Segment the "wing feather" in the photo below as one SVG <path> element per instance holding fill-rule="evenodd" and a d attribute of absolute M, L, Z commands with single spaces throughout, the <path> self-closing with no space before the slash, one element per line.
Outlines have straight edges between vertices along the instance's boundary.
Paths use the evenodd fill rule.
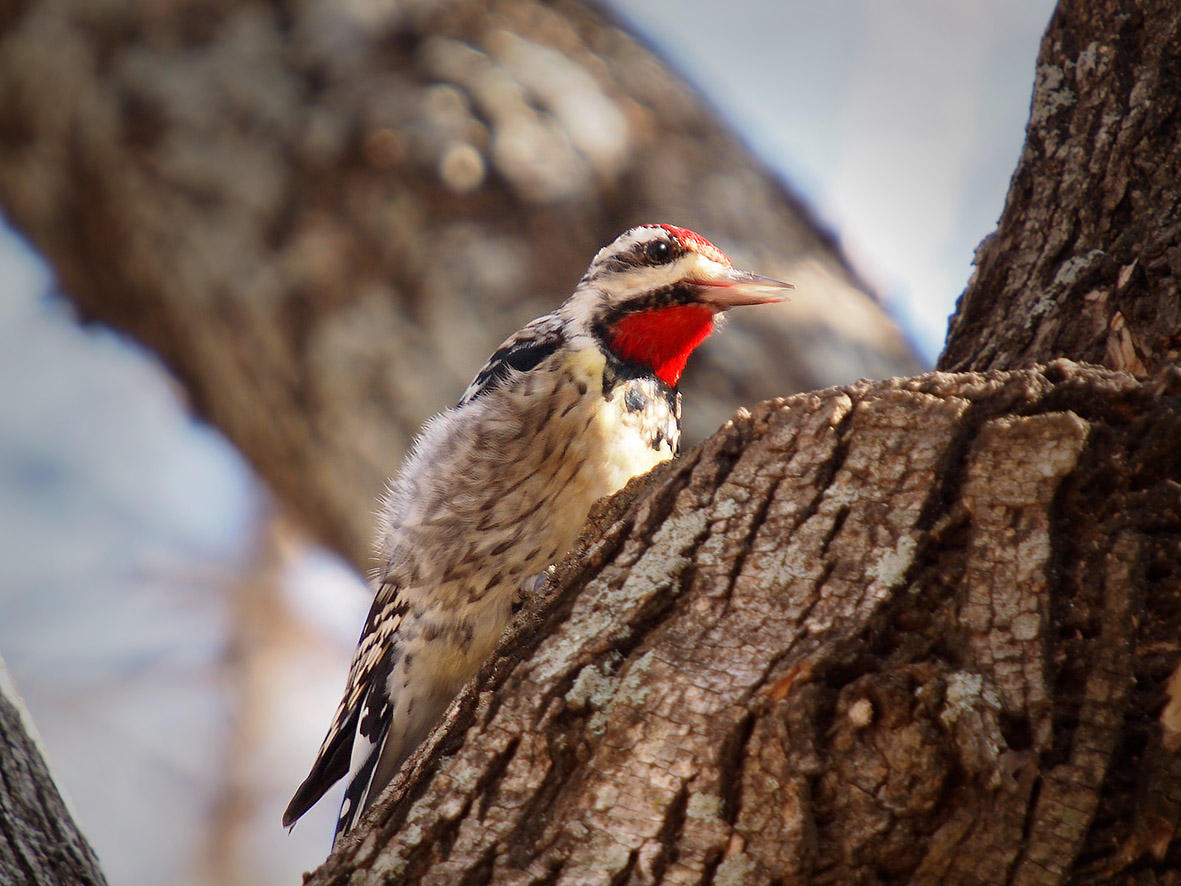
<path fill-rule="evenodd" d="M 340 779 L 349 773 L 355 739 L 360 726 L 364 725 L 367 738 L 379 745 L 384 742 L 384 734 L 379 734 L 379 721 L 362 724 L 362 703 L 369 699 L 375 703 L 384 690 L 375 676 L 388 672 L 395 649 L 394 634 L 410 609 L 410 604 L 397 585 L 387 582 L 380 586 L 363 628 L 347 679 L 345 691 L 309 774 L 297 789 L 284 814 L 283 824 L 289 828 Z M 388 703 L 384 729 L 388 731 Z"/>
<path fill-rule="evenodd" d="M 561 321 L 553 315 L 546 315 L 530 323 L 502 343 L 476 375 L 457 405 L 461 406 L 499 387 L 513 371 L 528 372 L 557 351 L 565 341 Z"/>
<path fill-rule="evenodd" d="M 382 688 L 390 669 L 391 657 L 387 655 L 375 674 L 357 723 L 350 777 L 339 813 L 334 840 L 351 828 L 359 816 L 370 804 L 370 792 L 377 766 L 389 737 L 392 720 L 392 708 Z"/>

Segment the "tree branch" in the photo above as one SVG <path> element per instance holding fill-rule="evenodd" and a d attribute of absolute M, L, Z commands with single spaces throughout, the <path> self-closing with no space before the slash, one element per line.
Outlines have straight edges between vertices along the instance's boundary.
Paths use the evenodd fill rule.
<path fill-rule="evenodd" d="M 59 793 L 34 737 L 28 718 L 8 676 L 4 663 L 0 660 L 0 770 L 0 882 L 39 884 L 92 884 L 102 886 L 106 883 L 93 850 L 75 824 Z"/>
<path fill-rule="evenodd" d="M 997 231 L 981 244 L 976 257 L 977 268 L 954 314 L 940 368 L 948 370 L 1014 368 L 1063 356 L 1149 377 L 1181 357 L 1181 151 L 1181 67 L 1177 48 L 1181 35 L 1181 8 L 1169 0 L 1143 2 L 1063 0 L 1051 21 L 1039 54 L 1026 142 Z"/>

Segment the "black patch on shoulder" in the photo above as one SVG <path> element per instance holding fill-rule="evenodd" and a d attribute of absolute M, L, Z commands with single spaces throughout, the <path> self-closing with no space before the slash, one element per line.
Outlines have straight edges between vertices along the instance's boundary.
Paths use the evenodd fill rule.
<path fill-rule="evenodd" d="M 528 372 L 534 369 L 559 349 L 563 342 L 561 334 L 555 330 L 533 337 L 511 340 L 494 352 L 475 378 L 458 405 L 468 403 L 498 388 L 509 375 L 511 371 Z"/>
<path fill-rule="evenodd" d="M 624 406 L 628 411 L 637 413 L 642 411 L 647 405 L 647 399 L 637 390 L 631 386 L 626 392 L 624 398 Z"/>
<path fill-rule="evenodd" d="M 558 346 L 558 341 L 556 340 L 545 341 L 509 350 L 503 357 L 504 361 L 515 370 L 525 372 L 533 369 L 543 360 L 555 352 Z"/>

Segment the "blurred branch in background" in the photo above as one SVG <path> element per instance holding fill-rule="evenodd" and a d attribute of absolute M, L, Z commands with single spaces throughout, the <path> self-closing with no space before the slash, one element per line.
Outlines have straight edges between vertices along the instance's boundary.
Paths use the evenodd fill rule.
<path fill-rule="evenodd" d="M 693 392 L 689 434 L 698 440 L 743 402 L 860 377 L 909 373 L 919 364 L 897 329 L 790 195 L 655 57 L 590 6 L 517 0 L 355 5 L 308 3 L 279 7 L 259 2 L 126 6 L 82 2 L 27 6 L 6 24 L 0 62 L 0 203 L 55 267 L 63 289 L 86 316 L 125 330 L 159 353 L 184 384 L 197 410 L 224 431 L 300 521 L 362 569 L 368 565 L 372 503 L 419 423 L 463 389 L 474 358 L 568 293 L 595 250 L 632 223 L 666 219 L 704 231 L 745 265 L 797 282 L 799 297 L 774 322 L 736 319 L 731 335 L 706 352 L 685 384 Z"/>

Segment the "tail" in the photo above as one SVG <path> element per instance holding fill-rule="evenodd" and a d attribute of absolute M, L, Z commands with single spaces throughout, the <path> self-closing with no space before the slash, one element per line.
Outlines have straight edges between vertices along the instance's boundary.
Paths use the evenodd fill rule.
<path fill-rule="evenodd" d="M 385 782 L 375 784 L 374 777 L 390 736 L 391 708 L 388 702 L 383 701 L 377 705 L 378 710 L 374 713 L 374 699 L 367 699 L 363 717 L 359 721 L 355 739 L 352 746 L 352 764 L 349 770 L 349 779 L 338 817 L 334 838 L 334 845 L 341 835 L 350 830 L 360 815 L 373 803 Z"/>
<path fill-rule="evenodd" d="M 429 734 L 445 710 L 452 694 L 445 690 L 437 693 L 413 696 L 404 691 L 391 703 L 383 689 L 374 689 L 367 698 L 357 723 L 355 739 L 353 743 L 348 783 L 338 819 L 334 841 L 354 826 L 364 812 L 373 805 L 407 759 Z"/>
<path fill-rule="evenodd" d="M 359 816 L 373 801 L 384 784 L 378 783 L 373 795 L 374 777 L 390 734 L 392 708 L 385 698 L 374 698 L 372 688 L 364 698 L 364 703 L 355 705 L 348 718 L 334 731 L 320 752 L 310 773 L 295 792 L 283 816 L 283 825 L 289 828 L 339 780 L 349 776 L 334 835 L 334 842 L 355 823 Z"/>
<path fill-rule="evenodd" d="M 291 828 L 302 815 L 323 796 L 326 791 L 341 778 L 348 774 L 360 706 L 356 706 L 343 727 L 330 734 L 330 739 L 321 749 L 311 771 L 297 789 L 283 814 L 283 826 Z"/>

